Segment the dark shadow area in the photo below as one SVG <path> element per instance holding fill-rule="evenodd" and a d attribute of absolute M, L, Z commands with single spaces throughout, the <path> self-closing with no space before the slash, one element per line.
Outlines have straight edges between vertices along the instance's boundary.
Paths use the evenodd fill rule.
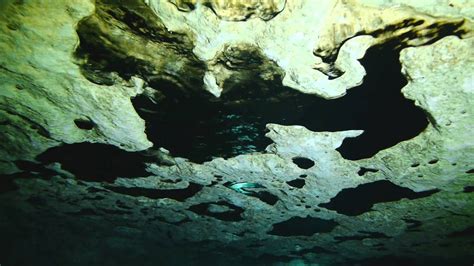
<path fill-rule="evenodd" d="M 474 192 L 474 186 L 466 186 L 465 188 L 464 186 L 463 192 L 466 193 Z"/>
<path fill-rule="evenodd" d="M 40 165 L 30 161 L 20 160 L 16 160 L 15 164 L 21 172 L 10 174 L 0 174 L 0 194 L 13 191 L 15 191 L 20 188 L 13 180 L 20 179 L 30 179 L 34 178 L 43 179 L 48 179 L 57 173 L 53 171 L 48 169 L 47 169 Z"/>
<path fill-rule="evenodd" d="M 18 178 L 18 176 L 14 174 L 10 175 L 0 175 L 0 194 L 3 193 L 4 193 L 17 190 L 18 188 L 18 186 L 12 181 L 16 178 Z"/>
<path fill-rule="evenodd" d="M 296 179 L 290 181 L 287 181 L 286 183 L 291 186 L 297 188 L 303 188 L 305 184 L 305 180 L 300 178 Z"/>
<path fill-rule="evenodd" d="M 360 185 L 355 188 L 349 188 L 341 190 L 340 192 L 327 203 L 317 205 L 349 216 L 356 216 L 364 213 L 370 211 L 374 204 L 384 202 L 390 202 L 397 201 L 403 198 L 412 199 L 427 197 L 440 191 L 436 189 L 420 192 L 415 192 L 410 189 L 398 186 L 387 180 L 382 180 Z"/>
<path fill-rule="evenodd" d="M 80 129 L 87 130 L 91 130 L 96 126 L 94 122 L 89 119 L 75 119 L 74 122 L 76 126 Z"/>
<path fill-rule="evenodd" d="M 22 175 L 25 177 L 29 174 L 33 177 L 41 178 L 46 179 L 50 178 L 55 175 L 57 175 L 57 172 L 53 170 L 47 168 L 43 165 L 36 162 L 29 161 L 25 160 L 17 160 L 16 162 L 15 160 L 15 165 L 21 170 L 22 170 L 24 174 Z"/>
<path fill-rule="evenodd" d="M 273 206 L 274 205 L 276 204 L 279 199 L 278 197 L 267 191 L 260 191 L 256 192 L 248 194 L 247 195 L 257 198 L 261 201 Z"/>
<path fill-rule="evenodd" d="M 106 188 L 116 193 L 127 195 L 135 197 L 144 197 L 152 199 L 158 199 L 167 198 L 176 200 L 182 202 L 198 193 L 202 188 L 204 186 L 194 183 L 189 183 L 188 187 L 180 189 L 155 189 L 136 187 L 129 187 L 107 186 Z"/>
<path fill-rule="evenodd" d="M 93 143 L 79 143 L 77 144 L 66 144 L 51 148 L 37 156 L 37 160 L 45 164 L 57 162 L 61 164 L 62 169 L 69 171 L 79 179 L 90 181 L 101 181 L 112 182 L 118 177 L 130 178 L 137 177 L 143 177 L 151 175 L 145 169 L 145 162 L 148 162 L 152 159 L 137 152 L 128 152 L 112 145 Z"/>
<path fill-rule="evenodd" d="M 470 238 L 474 237 L 474 225 L 463 230 L 451 233 L 450 235 L 449 233 L 449 237 L 470 237 Z"/>
<path fill-rule="evenodd" d="M 238 221 L 245 220 L 240 216 L 244 211 L 244 209 L 224 201 L 220 201 L 215 203 L 202 203 L 192 206 L 188 209 L 197 214 L 212 217 L 224 221 Z"/>
<path fill-rule="evenodd" d="M 117 201 L 115 202 L 117 207 L 124 209 L 133 209 L 133 208 L 128 206 L 123 202 L 119 200 L 115 200 Z"/>
<path fill-rule="evenodd" d="M 300 217 L 293 217 L 288 220 L 279 223 L 273 224 L 273 229 L 267 234 L 282 236 L 310 236 L 316 233 L 326 233 L 331 231 L 339 224 L 332 220 L 327 220 L 308 216 L 304 218 Z"/>
<path fill-rule="evenodd" d="M 419 231 L 419 226 L 420 228 L 423 224 L 422 222 L 417 220 L 411 219 L 403 219 L 407 224 L 407 231 Z"/>
<path fill-rule="evenodd" d="M 264 135 L 266 131 L 265 126 L 268 122 L 284 125 L 302 125 L 313 131 L 335 131 L 361 129 L 365 132 L 357 138 L 346 139 L 338 151 L 347 159 L 358 159 L 371 157 L 379 151 L 416 136 L 426 128 L 428 121 L 423 111 L 414 105 L 412 101 L 405 98 L 399 90 L 408 83 L 401 73 L 401 66 L 398 59 L 399 53 L 392 45 L 369 48 L 362 62 L 368 73 L 361 86 L 350 89 L 345 97 L 333 100 L 327 100 L 311 95 L 303 94 L 292 89 L 268 83 L 266 87 L 258 87 L 250 83 L 234 85 L 230 91 L 225 91 L 219 99 L 206 93 L 184 94 L 177 84 L 159 80 L 150 84 L 161 98 L 158 102 L 148 96 L 140 95 L 133 99 L 133 103 L 138 113 L 147 123 L 147 136 L 155 145 L 163 147 L 171 151 L 172 155 L 188 158 L 195 162 L 209 161 L 214 157 L 228 158 L 241 154 L 262 151 L 271 143 Z M 305 158 L 295 159 L 297 165 L 305 170 L 315 164 Z"/>
<path fill-rule="evenodd" d="M 315 164 L 313 160 L 303 157 L 294 157 L 293 159 L 292 157 L 292 162 L 298 166 L 299 168 L 304 169 L 308 169 L 314 166 Z"/>
<path fill-rule="evenodd" d="M 360 101 L 358 107 L 353 106 L 352 113 L 347 115 L 357 121 L 357 125 L 352 129 L 363 129 L 365 133 L 355 138 L 346 138 L 341 146 L 337 149 L 344 158 L 354 160 L 371 157 L 379 151 L 392 146 L 404 140 L 410 139 L 416 136 L 424 130 L 428 126 L 428 121 L 426 116 L 422 109 L 414 105 L 413 101 L 407 99 L 402 95 L 401 89 L 408 83 L 401 73 L 401 64 L 399 61 L 399 51 L 395 49 L 396 43 L 391 44 L 386 44 L 382 47 L 373 47 L 368 50 L 361 62 L 367 73 L 361 86 L 349 90 L 349 94 L 341 99 L 343 102 L 355 89 L 354 96 Z"/>
<path fill-rule="evenodd" d="M 364 176 L 365 174 L 370 172 L 371 173 L 375 173 L 379 171 L 379 170 L 371 168 L 361 167 L 360 168 L 359 172 L 358 170 L 358 175 L 360 176 Z"/>

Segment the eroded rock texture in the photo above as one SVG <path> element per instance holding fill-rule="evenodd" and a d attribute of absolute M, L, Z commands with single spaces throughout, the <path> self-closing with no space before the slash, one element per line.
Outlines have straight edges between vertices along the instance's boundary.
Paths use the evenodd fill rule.
<path fill-rule="evenodd" d="M 473 36 L 474 3 L 470 1 L 365 0 L 361 1 L 271 1 L 169 0 L 23 1 L 9 0 L 0 2 L 0 212 L 0 265 L 267 265 L 282 263 L 318 265 L 454 265 L 473 262 L 473 198 L 474 140 L 472 136 L 474 117 L 474 40 Z"/>

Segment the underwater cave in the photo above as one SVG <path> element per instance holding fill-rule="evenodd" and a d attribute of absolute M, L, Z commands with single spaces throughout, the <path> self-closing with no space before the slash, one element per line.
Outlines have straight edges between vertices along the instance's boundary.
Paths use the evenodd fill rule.
<path fill-rule="evenodd" d="M 343 1 L 272 0 L 246 1 L 196 0 L 154 0 L 34 1 L 0 0 L 0 199 L 0 266 L 9 265 L 121 265 L 327 265 L 471 265 L 473 260 L 473 139 L 469 137 L 473 119 L 472 61 L 474 2 L 438 0 L 434 6 L 411 0 Z M 363 77 L 353 70 L 356 56 L 367 73 L 358 87 L 348 88 Z M 364 131 L 351 137 L 338 142 L 346 129 Z M 315 94 L 331 96 L 345 88 L 346 95 L 327 100 Z M 314 74 L 318 71 L 328 76 L 327 83 Z M 276 124 L 269 134 L 267 124 Z"/>
<path fill-rule="evenodd" d="M 416 136 L 426 128 L 428 121 L 425 113 L 410 100 L 406 99 L 400 90 L 408 83 L 401 73 L 401 66 L 399 60 L 399 51 L 392 45 L 371 47 L 361 61 L 368 72 L 361 86 L 350 89 L 344 97 L 332 100 L 326 100 L 317 96 L 304 94 L 293 89 L 276 84 L 269 84 L 270 89 L 263 89 L 248 82 L 217 98 L 204 91 L 195 95 L 186 95 L 174 84 L 168 81 L 163 81 L 150 84 L 161 97 L 155 103 L 149 96 L 139 95 L 132 100 L 138 113 L 146 122 L 146 132 L 148 137 L 155 145 L 168 149 L 173 156 L 183 157 L 199 163 L 211 160 L 215 157 L 229 158 L 237 155 L 255 152 L 262 152 L 271 142 L 266 136 L 265 124 L 272 123 L 287 125 L 301 125 L 313 131 L 337 131 L 357 129 L 365 130 L 360 137 L 346 139 L 338 150 L 344 158 L 354 160 L 371 157 L 379 151 Z M 308 163 L 296 158 L 303 165 Z"/>

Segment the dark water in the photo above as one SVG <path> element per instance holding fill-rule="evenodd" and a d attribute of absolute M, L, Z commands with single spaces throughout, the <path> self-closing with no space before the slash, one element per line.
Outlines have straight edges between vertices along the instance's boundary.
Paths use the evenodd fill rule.
<path fill-rule="evenodd" d="M 398 59 L 399 54 L 395 47 L 389 46 L 370 48 L 362 62 L 368 72 L 362 85 L 349 90 L 346 96 L 333 100 L 325 100 L 316 96 L 303 94 L 289 88 L 273 85 L 268 89 L 262 89 L 249 84 L 245 87 L 240 87 L 225 93 L 218 99 L 204 93 L 199 95 L 180 95 L 178 88 L 173 88 L 171 83 L 157 83 L 154 87 L 162 90 L 166 97 L 161 102 L 153 103 L 145 96 L 138 96 L 132 101 L 140 116 L 147 121 L 147 136 L 152 142 L 169 150 L 173 155 L 188 158 L 196 162 L 208 161 L 215 157 L 229 157 L 262 150 L 272 142 L 265 137 L 265 124 L 272 123 L 287 125 L 302 125 L 313 131 L 335 131 L 361 129 L 365 131 L 360 137 L 345 140 L 338 150 L 345 158 L 353 160 L 371 157 L 379 151 L 416 136 L 426 128 L 428 121 L 423 111 L 402 95 L 400 91 L 407 83 L 401 72 L 401 66 Z"/>

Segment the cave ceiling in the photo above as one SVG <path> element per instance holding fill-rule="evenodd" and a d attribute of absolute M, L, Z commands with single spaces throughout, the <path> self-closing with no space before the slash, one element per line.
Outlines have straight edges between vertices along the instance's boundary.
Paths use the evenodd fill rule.
<path fill-rule="evenodd" d="M 474 136 L 474 2 L 459 0 L 360 0 L 307 1 L 303 0 L 234 1 L 212 0 L 68 0 L 46 1 L 10 0 L 0 1 L 0 231 L 0 265 L 156 265 L 157 260 L 164 265 L 271 265 L 277 263 L 302 263 L 306 265 L 388 265 L 435 263 L 471 263 L 474 256 Z"/>

